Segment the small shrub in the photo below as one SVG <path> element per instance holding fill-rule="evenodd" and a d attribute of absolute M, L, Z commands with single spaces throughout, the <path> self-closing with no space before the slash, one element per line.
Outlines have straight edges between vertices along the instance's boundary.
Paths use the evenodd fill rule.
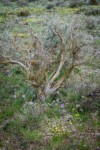
<path fill-rule="evenodd" d="M 28 4 L 28 0 L 18 0 L 17 3 L 17 5 L 21 7 L 29 5 Z"/>
<path fill-rule="evenodd" d="M 9 0 L 12 2 L 16 2 L 16 0 Z"/>
<path fill-rule="evenodd" d="M 24 114 L 20 116 L 19 120 L 22 121 L 23 119 L 22 127 L 27 127 L 28 124 L 28 128 L 31 130 L 35 130 L 39 128 L 41 120 L 43 119 L 43 112 L 44 114 L 43 110 L 44 111 L 41 105 L 38 104 L 40 103 L 37 103 L 33 102 L 35 103 L 31 102 L 26 102 L 23 107 L 22 113 Z"/>
<path fill-rule="evenodd" d="M 100 15 L 100 9 L 99 8 L 96 8 L 92 9 L 88 9 L 85 13 L 85 15 L 90 16 L 91 15 L 95 15 L 93 16 L 98 15 Z"/>
<path fill-rule="evenodd" d="M 91 30 L 95 29 L 96 25 L 95 23 L 96 21 L 90 18 L 89 17 L 86 23 L 87 23 L 87 27 L 86 25 L 87 29 L 91 29 Z"/>
<path fill-rule="evenodd" d="M 49 0 L 51 2 L 54 0 Z"/>
<path fill-rule="evenodd" d="M 22 10 L 18 12 L 17 11 L 17 16 L 20 17 L 26 17 L 30 15 L 30 12 L 28 10 L 24 9 Z"/>
<path fill-rule="evenodd" d="M 73 2 L 71 2 L 69 6 L 69 7 L 73 8 L 77 7 L 77 3 Z"/>
<path fill-rule="evenodd" d="M 46 6 L 46 10 L 47 8 L 48 10 L 53 8 L 55 6 L 52 4 L 50 4 Z"/>
<path fill-rule="evenodd" d="M 81 106 L 84 111 L 90 111 L 94 112 L 99 111 L 99 107 L 100 103 L 99 101 L 100 93 L 99 95 L 100 91 L 97 87 L 97 89 L 88 94 L 86 99 L 81 103 Z"/>
<path fill-rule="evenodd" d="M 57 107 L 54 107 L 54 109 L 50 109 L 50 107 L 46 112 L 46 114 L 48 118 L 55 118 L 53 117 L 60 118 L 61 116 L 61 108 L 60 110 L 59 106 L 55 106 Z"/>
<path fill-rule="evenodd" d="M 3 5 L 8 6 L 10 4 L 10 0 L 2 0 Z"/>
<path fill-rule="evenodd" d="M 72 1 L 69 6 L 71 8 L 80 7 L 85 4 L 83 1 L 79 1 L 79 2 Z"/>
<path fill-rule="evenodd" d="M 29 0 L 29 2 L 33 2 L 38 0 Z"/>
<path fill-rule="evenodd" d="M 77 146 L 78 149 L 83 150 L 90 150 L 89 144 L 88 146 L 87 143 L 84 141 L 80 141 L 80 142 Z"/>
<path fill-rule="evenodd" d="M 34 131 L 27 130 L 23 129 L 25 130 L 22 130 L 22 133 L 25 139 L 27 139 L 29 141 L 34 141 L 32 140 L 37 141 L 41 139 L 41 134 L 39 130 L 32 130 Z"/>

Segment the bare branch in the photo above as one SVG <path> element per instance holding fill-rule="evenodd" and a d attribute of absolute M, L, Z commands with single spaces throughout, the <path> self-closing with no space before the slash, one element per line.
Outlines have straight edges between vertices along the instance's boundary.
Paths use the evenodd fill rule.
<path fill-rule="evenodd" d="M 28 68 L 21 62 L 17 60 L 10 59 L 6 57 L 2 56 L 0 56 L 0 64 L 8 64 L 9 63 L 14 64 L 18 64 L 23 68 L 26 70 L 28 70 Z"/>
<path fill-rule="evenodd" d="M 60 38 L 61 44 L 65 44 L 64 36 L 62 36 L 60 32 L 59 33 L 59 29 L 58 31 L 57 28 L 54 24 L 52 29 L 49 25 L 50 30 L 56 35 Z"/>
<path fill-rule="evenodd" d="M 49 86 L 46 87 L 46 93 L 53 93 L 54 92 L 62 85 L 66 78 L 68 78 L 75 66 L 74 63 L 67 71 L 66 70 L 64 74 L 53 87 L 50 87 L 50 83 Z"/>

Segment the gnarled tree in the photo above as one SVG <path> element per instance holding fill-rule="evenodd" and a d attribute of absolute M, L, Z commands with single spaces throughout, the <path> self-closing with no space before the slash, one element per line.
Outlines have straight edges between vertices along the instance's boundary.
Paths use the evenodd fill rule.
<path fill-rule="evenodd" d="M 45 97 L 49 94 L 51 94 L 58 90 L 64 83 L 64 82 L 71 74 L 75 67 L 76 67 L 84 63 L 87 59 L 89 54 L 88 51 L 89 49 L 91 52 L 91 47 L 90 47 L 92 39 L 92 37 L 83 32 L 81 28 L 80 27 L 81 21 L 78 20 L 80 19 L 74 18 L 74 20 L 67 26 L 61 23 L 63 25 L 62 26 L 55 24 L 53 24 L 52 28 L 50 24 L 49 23 L 48 30 L 54 35 L 52 36 L 58 37 L 58 44 L 57 42 L 56 48 L 50 47 L 45 47 L 45 43 L 43 46 L 43 43 L 35 33 L 33 32 L 32 27 L 29 28 L 29 32 L 27 40 L 26 42 L 26 39 L 22 38 L 17 35 L 13 37 L 10 36 L 10 39 L 5 36 L 0 41 L 0 47 L 1 51 L 0 56 L 0 64 L 16 64 L 20 65 L 23 69 L 24 73 L 25 71 L 26 78 L 33 86 L 37 91 L 39 99 L 45 99 Z"/>

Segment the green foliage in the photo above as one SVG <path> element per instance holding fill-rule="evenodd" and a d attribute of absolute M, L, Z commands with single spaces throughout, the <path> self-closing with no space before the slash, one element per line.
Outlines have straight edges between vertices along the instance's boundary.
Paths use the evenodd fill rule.
<path fill-rule="evenodd" d="M 1 0 L 1 2 L 2 2 L 4 6 L 9 6 L 10 4 L 10 0 Z"/>
<path fill-rule="evenodd" d="M 18 11 L 17 14 L 18 17 L 26 17 L 30 15 L 30 11 L 27 9 L 22 9 Z"/>
<path fill-rule="evenodd" d="M 19 111 L 23 104 L 24 102 L 25 104 L 25 99 L 30 99 L 28 100 L 32 99 L 34 91 L 33 93 L 32 89 L 27 86 L 26 85 L 26 84 L 23 79 L 23 75 L 20 71 L 21 71 L 19 68 L 15 69 L 14 67 L 14 71 L 12 68 L 12 72 L 13 73 L 9 72 L 11 74 L 6 74 L 0 73 L 1 84 L 0 91 L 0 98 L 2 101 L 1 100 L 2 105 L 4 105 L 3 109 L 1 106 L 1 120 L 6 118 L 8 117 L 12 117 L 16 111 Z M 19 76 L 17 75 L 16 74 L 19 69 L 19 73 L 20 72 Z M 23 95 L 25 95 L 25 98 L 22 98 Z"/>
<path fill-rule="evenodd" d="M 100 40 L 99 39 L 95 41 L 96 43 L 96 44 L 100 45 Z"/>
<path fill-rule="evenodd" d="M 78 12 L 79 8 L 70 8 L 58 7 L 59 8 L 55 8 L 55 11 L 59 14 L 63 15 L 68 14 L 74 14 Z"/>
<path fill-rule="evenodd" d="M 29 0 L 29 2 L 33 2 L 38 0 Z"/>
<path fill-rule="evenodd" d="M 72 101 L 80 101 L 81 97 L 80 93 L 76 91 L 70 90 L 67 92 L 67 96 L 69 100 L 70 99 Z"/>
<path fill-rule="evenodd" d="M 47 96 L 45 101 L 48 103 L 52 103 L 52 102 L 54 99 L 54 95 L 49 95 Z"/>
<path fill-rule="evenodd" d="M 93 16 L 98 15 L 100 15 L 100 8 L 92 8 L 94 9 L 89 9 L 85 12 L 86 13 L 84 14 L 89 16 L 90 15 L 95 15 Z"/>
<path fill-rule="evenodd" d="M 17 5 L 21 7 L 26 6 L 28 6 L 28 0 L 18 0 L 17 3 Z"/>
<path fill-rule="evenodd" d="M 77 147 L 79 150 L 90 150 L 89 144 L 88 146 L 84 141 L 80 141 Z"/>
<path fill-rule="evenodd" d="M 48 10 L 54 8 L 54 5 L 53 4 L 49 4 L 46 6 L 46 10 L 47 8 Z"/>
<path fill-rule="evenodd" d="M 54 107 L 54 110 L 52 105 L 50 109 L 49 107 L 46 112 L 47 117 L 50 118 L 60 118 L 61 114 L 61 110 L 59 106 Z"/>
<path fill-rule="evenodd" d="M 64 136 L 60 135 L 58 136 L 53 136 L 52 140 L 54 143 L 54 144 L 58 143 L 58 145 L 61 141 L 62 143 L 63 137 Z"/>
<path fill-rule="evenodd" d="M 41 132 L 38 130 L 34 130 L 32 131 L 23 129 L 22 131 L 21 131 L 25 139 L 27 139 L 29 141 L 39 141 L 41 138 Z"/>
<path fill-rule="evenodd" d="M 100 6 L 99 5 L 97 6 L 88 6 L 87 5 L 80 7 L 80 8 L 78 12 L 83 12 L 85 15 L 90 16 L 98 16 L 100 13 Z"/>
<path fill-rule="evenodd" d="M 82 0 L 77 1 L 73 0 L 74 1 L 71 1 L 69 6 L 70 8 L 81 7 L 81 6 L 87 4 Z"/>
<path fill-rule="evenodd" d="M 29 128 L 32 129 L 38 129 L 40 125 L 41 121 L 43 118 L 43 111 L 39 104 L 31 102 L 28 103 L 27 101 L 24 105 L 24 108 L 22 110 L 22 117 L 20 117 L 20 122 L 22 119 L 23 118 L 24 118 L 24 122 L 23 122 L 22 126 L 25 126 L 27 129 L 28 126 L 26 125 L 29 125 Z"/>

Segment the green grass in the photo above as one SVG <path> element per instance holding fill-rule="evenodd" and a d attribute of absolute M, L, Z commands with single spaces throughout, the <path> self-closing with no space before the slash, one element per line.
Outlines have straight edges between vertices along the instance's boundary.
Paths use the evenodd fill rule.
<path fill-rule="evenodd" d="M 8 137 L 12 137 L 13 135 L 14 134 L 22 138 L 25 142 L 25 146 L 27 149 L 28 144 L 33 141 L 35 142 L 39 142 L 38 144 L 42 142 L 44 131 L 41 130 L 42 126 L 41 127 L 41 122 L 45 121 L 45 117 L 51 122 L 52 118 L 56 121 L 58 121 L 64 117 L 68 113 L 70 113 L 73 117 L 72 121 L 66 122 L 68 126 L 77 126 L 78 132 L 83 133 L 85 132 L 86 128 L 87 125 L 90 120 L 90 116 L 91 112 L 86 111 L 80 112 L 78 112 L 76 105 L 80 103 L 81 103 L 81 98 L 80 94 L 75 91 L 62 89 L 58 95 L 53 95 L 48 97 L 45 104 L 46 109 L 43 114 L 42 112 L 43 106 L 42 108 L 40 103 L 34 102 L 33 104 L 35 105 L 31 106 L 31 105 L 26 108 L 24 106 L 27 101 L 32 101 L 33 95 L 35 95 L 35 93 L 31 86 L 26 83 L 25 81 L 25 77 L 20 68 L 18 67 L 14 67 L 16 68 L 11 68 L 11 76 L 4 75 L 3 73 L 0 73 L 1 83 L 1 88 L 0 92 L 1 98 L 2 99 L 1 103 L 3 107 L 0 107 L 0 117 L 1 115 L 0 121 L 2 125 L 7 119 L 8 121 L 9 122 L 4 125 L 3 129 L 6 133 L 10 133 Z M 72 145 L 74 145 L 74 143 L 68 143 L 67 147 L 66 144 L 62 142 L 67 140 L 65 139 L 67 138 L 71 138 L 71 134 L 66 131 L 62 132 L 61 128 L 58 135 L 58 129 L 55 128 L 55 132 L 53 131 L 54 135 L 52 136 L 52 140 L 49 140 L 46 146 L 44 146 L 43 150 L 46 148 L 50 149 L 55 148 L 59 148 L 63 150 L 65 149 L 72 150 L 71 144 Z M 90 148 L 88 144 L 83 140 L 73 148 L 77 148 L 81 150 L 90 150 Z M 99 123 L 98 121 L 94 123 L 92 123 L 94 130 L 97 130 Z M 47 125 L 49 130 L 50 131 L 52 135 L 51 127 L 53 129 L 50 125 Z M 64 108 L 60 108 L 62 103 L 64 103 Z M 2 148 L 4 144 L 1 140 L 1 146 Z M 56 100 L 58 98 L 62 100 L 58 102 Z M 62 115 L 63 109 L 66 113 Z M 25 95 L 24 99 L 21 95 Z M 66 97 L 67 103 L 66 105 L 65 97 Z M 14 95 L 16 95 L 16 98 L 14 98 Z M 44 130 L 46 130 L 45 128 L 44 126 Z M 98 143 L 95 144 L 98 145 Z"/>
<path fill-rule="evenodd" d="M 31 131 L 23 129 L 22 131 L 21 131 L 25 139 L 27 139 L 29 141 L 40 141 L 41 137 L 41 132 L 39 130 L 35 130 Z"/>
<path fill-rule="evenodd" d="M 6 74 L 4 77 L 3 73 L 0 73 L 1 85 L 0 93 L 1 105 L 2 103 L 3 107 L 1 107 L 1 112 L 0 110 L 1 115 L 0 116 L 2 122 L 2 119 L 8 118 L 13 116 L 16 112 L 20 111 L 22 107 L 26 100 L 29 101 L 31 101 L 33 96 L 34 92 L 31 87 L 28 87 L 28 85 L 25 81 L 24 76 L 22 73 L 23 72 L 18 71 L 21 73 L 17 75 L 16 73 L 18 69 L 19 70 L 21 69 L 19 68 L 15 68 L 17 69 L 13 68 L 11 72 L 11 76 L 9 78 Z M 22 98 L 23 95 L 25 95 L 25 98 Z M 16 98 L 14 97 L 15 95 L 16 97 Z"/>

